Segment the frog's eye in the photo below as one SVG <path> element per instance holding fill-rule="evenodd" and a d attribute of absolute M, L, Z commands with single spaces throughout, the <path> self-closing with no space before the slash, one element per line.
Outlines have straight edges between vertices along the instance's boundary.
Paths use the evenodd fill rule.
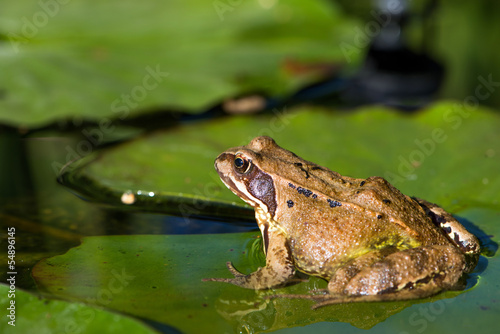
<path fill-rule="evenodd" d="M 251 164 L 252 165 L 250 161 L 240 155 L 236 155 L 236 156 L 234 160 L 234 167 L 237 172 L 241 174 L 244 174 L 249 172 L 251 168 Z"/>

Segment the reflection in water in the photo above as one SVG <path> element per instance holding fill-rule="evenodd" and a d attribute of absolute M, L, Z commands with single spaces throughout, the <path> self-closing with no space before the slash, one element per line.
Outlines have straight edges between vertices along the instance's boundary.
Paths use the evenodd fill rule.
<path fill-rule="evenodd" d="M 348 323 L 360 329 L 369 329 L 379 323 L 413 305 L 422 304 L 418 310 L 432 308 L 432 310 L 437 308 L 441 309 L 442 305 L 452 303 L 460 292 L 447 292 L 434 297 L 419 300 L 367 303 L 355 303 L 331 305 L 315 310 L 311 309 L 313 302 L 309 300 L 281 298 L 265 298 L 271 295 L 284 293 L 303 294 L 315 289 L 326 288 L 326 282 L 316 278 L 311 278 L 309 282 L 283 289 L 268 291 L 256 291 L 244 289 L 238 294 L 239 298 L 235 298 L 234 287 L 229 288 L 223 292 L 217 300 L 215 306 L 218 313 L 234 326 L 236 333 L 256 333 L 264 331 L 272 331 L 280 329 L 307 325 L 320 322 L 341 322 Z"/>

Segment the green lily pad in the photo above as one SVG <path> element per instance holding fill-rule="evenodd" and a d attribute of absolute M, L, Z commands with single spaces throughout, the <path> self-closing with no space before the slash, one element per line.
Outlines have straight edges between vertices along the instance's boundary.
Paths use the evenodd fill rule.
<path fill-rule="evenodd" d="M 385 332 L 416 331 L 439 332 L 445 328 L 460 333 L 477 325 L 468 320 L 472 317 L 481 323 L 476 326 L 485 330 L 495 322 L 500 295 L 495 286 L 500 270 L 497 252 L 500 235 L 497 222 L 500 213 L 498 168 L 500 164 L 500 117 L 491 111 L 481 108 L 470 110 L 453 102 L 441 102 L 422 112 L 410 115 L 377 107 L 365 108 L 351 113 L 308 107 L 277 111 L 269 115 L 231 117 L 183 126 L 168 132 L 158 132 L 103 151 L 98 155 L 82 160 L 79 167 L 70 168 L 63 176 L 65 183 L 86 198 L 119 206 L 122 193 L 133 194 L 137 202 L 128 206 L 133 209 L 155 208 L 160 211 L 189 215 L 237 216 L 235 210 L 241 210 L 241 217 L 249 217 L 251 212 L 244 203 L 223 186 L 213 168 L 213 159 L 228 147 L 247 144 L 256 135 L 270 135 L 281 145 L 310 160 L 347 175 L 361 177 L 376 175 L 385 176 L 406 194 L 417 196 L 440 204 L 457 216 L 482 241 L 483 253 L 476 271 L 469 276 L 469 289 L 464 293 L 448 292 L 431 299 L 410 302 L 337 305 L 314 311 L 309 309 L 311 302 L 303 300 L 265 299 L 267 295 L 277 293 L 306 293 L 310 290 L 327 286 L 324 281 L 312 277 L 308 282 L 269 292 L 255 292 L 216 282 L 201 282 L 202 277 L 230 277 L 224 263 L 230 259 L 241 272 L 250 273 L 263 263 L 260 241 L 252 233 L 241 234 L 180 236 L 88 238 L 82 246 L 61 257 L 52 258 L 36 266 L 33 272 L 40 288 L 59 296 L 79 300 L 94 296 L 109 283 L 112 268 L 119 274 L 124 267 L 132 276 L 144 275 L 143 281 L 131 282 L 129 292 L 115 296 L 107 306 L 121 311 L 162 322 L 189 332 L 197 330 L 188 328 L 163 314 L 156 315 L 156 309 L 177 311 L 182 306 L 185 313 L 203 322 L 209 319 L 222 329 L 252 328 L 256 331 L 269 331 L 307 325 L 325 332 L 339 331 L 354 332 L 356 327 Z M 148 302 L 155 307 L 139 314 L 140 306 L 133 310 L 127 305 L 154 294 L 146 293 L 163 282 L 161 288 L 169 293 Z M 137 257 L 145 257 L 144 262 L 128 258 L 118 259 L 119 247 Z M 83 273 L 93 274 L 76 286 L 69 278 Z M 165 263 L 177 263 L 167 273 Z M 351 323 L 354 327 L 344 327 L 340 322 Z M 106 264 L 87 263 L 96 259 Z M 98 274 L 88 272 L 95 266 Z M 172 304 L 167 304 L 167 297 L 172 298 Z M 104 267 L 116 263 L 118 267 Z"/>
<path fill-rule="evenodd" d="M 88 306 L 82 303 L 72 303 L 40 297 L 18 289 L 13 293 L 10 286 L 0 283 L 0 306 L 3 314 L 0 324 L 0 332 L 4 334 L 16 333 L 32 333 L 36 327 L 36 333 L 113 333 L 122 332 L 138 334 L 157 333 L 137 320 L 98 307 Z"/>
<path fill-rule="evenodd" d="M 76 1 L 25 1 L 17 3 L 3 1 L 0 25 L 0 96 L 0 122 L 15 126 L 35 127 L 66 118 L 94 120 L 125 118 L 157 108 L 171 108 L 193 112 L 210 106 L 226 98 L 253 91 L 282 94 L 317 78 L 319 73 L 304 75 L 288 70 L 287 62 L 343 62 L 343 54 L 338 47 L 330 47 L 353 33 L 345 27 L 352 22 L 335 6 L 322 0 L 306 3 L 297 0 L 266 5 L 256 1 L 129 1 L 116 0 L 94 3 Z"/>
<path fill-rule="evenodd" d="M 256 238 L 255 232 L 235 234 L 150 236 L 146 235 L 132 236 L 93 237 L 85 238 L 81 246 L 72 249 L 65 254 L 42 261 L 33 268 L 33 275 L 40 290 L 62 298 L 89 303 L 168 325 L 187 333 L 198 333 L 209 326 L 213 333 L 232 332 L 246 327 L 255 331 L 267 331 L 310 324 L 322 321 L 350 323 L 359 328 L 369 328 L 412 305 L 427 301 L 438 302 L 441 298 L 456 296 L 458 292 L 450 292 L 427 300 L 383 303 L 364 303 L 341 305 L 312 310 L 310 301 L 281 298 L 267 299 L 269 295 L 279 293 L 303 294 L 315 289 L 326 288 L 326 282 L 317 278 L 310 278 L 308 282 L 277 290 L 257 292 L 218 282 L 202 282 L 203 277 L 231 277 L 224 265 L 224 261 L 232 261 L 241 272 L 252 272 L 265 263 L 260 238 Z"/>
<path fill-rule="evenodd" d="M 497 170 L 500 165 L 500 117 L 491 111 L 480 109 L 471 112 L 455 103 L 443 102 L 411 116 L 377 107 L 366 108 L 349 114 L 307 107 L 286 111 L 275 110 L 272 115 L 230 117 L 178 128 L 167 132 L 158 132 L 101 152 L 97 158 L 93 155 L 79 162 L 80 167 L 70 168 L 62 176 L 64 183 L 85 197 L 99 202 L 122 206 L 121 195 L 134 194 L 135 207 L 185 215 L 207 215 L 248 217 L 248 211 L 240 211 L 246 205 L 223 186 L 213 166 L 213 161 L 219 153 L 230 147 L 247 144 L 256 135 L 271 135 L 282 146 L 309 160 L 346 175 L 357 177 L 383 176 L 406 194 L 427 199 L 454 211 L 473 206 L 496 208 L 500 207 L 500 178 Z"/>

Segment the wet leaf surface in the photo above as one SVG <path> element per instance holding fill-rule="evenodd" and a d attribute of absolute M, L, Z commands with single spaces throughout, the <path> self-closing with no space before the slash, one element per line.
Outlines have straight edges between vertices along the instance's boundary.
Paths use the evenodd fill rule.
<path fill-rule="evenodd" d="M 224 265 L 225 261 L 232 261 L 237 268 L 246 274 L 265 264 L 260 241 L 255 232 L 234 234 L 155 236 L 113 236 L 85 238 L 81 246 L 71 249 L 68 253 L 42 261 L 34 267 L 33 274 L 39 288 L 43 291 L 58 297 L 76 301 L 83 301 L 168 325 L 187 333 L 198 333 L 209 325 L 213 332 L 235 332 L 246 327 L 255 331 L 268 331 L 310 324 L 323 321 L 334 322 L 347 322 L 358 328 L 368 329 L 407 308 L 425 302 L 454 303 L 442 297 L 455 297 L 458 292 L 451 292 L 426 300 L 379 303 L 365 303 L 336 305 L 312 311 L 312 301 L 281 298 L 267 299 L 271 295 L 283 293 L 305 294 L 313 290 L 326 288 L 326 282 L 313 277 L 307 282 L 276 290 L 257 292 L 218 282 L 203 282 L 202 278 L 217 277 L 231 277 Z"/>
<path fill-rule="evenodd" d="M 136 334 L 152 334 L 157 332 L 139 321 L 99 307 L 89 306 L 82 303 L 73 303 L 40 297 L 18 289 L 12 294 L 10 287 L 4 284 L 0 284 L 0 306 L 4 314 L 0 323 L 0 332 L 4 334 L 17 333 L 31 333 L 35 331 L 39 333 L 101 333 L 124 332 Z M 7 308 L 14 308 L 13 318 L 7 317 L 12 313 Z M 10 302 L 14 301 L 13 307 Z M 16 295 L 11 298 L 11 294 Z"/>

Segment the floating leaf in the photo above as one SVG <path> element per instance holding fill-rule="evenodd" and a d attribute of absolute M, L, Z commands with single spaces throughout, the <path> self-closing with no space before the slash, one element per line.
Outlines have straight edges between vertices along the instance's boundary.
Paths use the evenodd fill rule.
<path fill-rule="evenodd" d="M 9 286 L 0 283 L 0 304 L 3 314 L 0 324 L 0 332 L 4 334 L 33 333 L 77 333 L 85 334 L 89 333 L 111 333 L 124 332 L 134 334 L 158 333 L 137 320 L 98 307 L 90 306 L 80 303 L 72 303 L 40 297 L 18 289 L 14 289 L 16 293 L 12 293 Z"/>
<path fill-rule="evenodd" d="M 209 325 L 213 333 L 231 332 L 244 327 L 255 330 L 272 330 L 323 321 L 348 322 L 359 328 L 369 328 L 409 306 L 423 301 L 407 301 L 383 303 L 359 303 L 327 307 L 317 310 L 310 309 L 312 302 L 282 298 L 266 299 L 269 295 L 279 293 L 305 294 L 312 290 L 326 288 L 326 281 L 312 277 L 309 282 L 271 291 L 257 292 L 218 282 L 202 282 L 203 277 L 231 277 L 224 265 L 224 261 L 232 261 L 238 269 L 244 272 L 254 271 L 264 263 L 260 240 L 254 232 L 235 234 L 147 236 L 86 237 L 81 246 L 71 249 L 68 253 L 42 261 L 33 268 L 33 276 L 41 290 L 62 298 L 94 304 L 174 327 L 185 333 L 199 333 Z M 424 301 L 439 300 L 442 296 Z M 457 293 L 446 293 L 451 297 Z"/>
<path fill-rule="evenodd" d="M 500 179 L 498 175 L 500 144 L 500 119 L 498 115 L 482 108 L 470 111 L 449 101 L 432 106 L 423 112 L 409 115 L 377 107 L 367 108 L 350 113 L 307 107 L 260 116 L 238 116 L 179 127 L 169 132 L 158 132 L 106 150 L 65 174 L 66 183 L 88 198 L 111 204 L 120 203 L 120 194 L 131 191 L 139 200 L 129 208 L 143 209 L 147 199 L 156 202 L 156 209 L 174 212 L 180 204 L 191 204 L 195 214 L 217 214 L 216 205 L 245 209 L 244 203 L 223 186 L 213 168 L 214 157 L 229 147 L 246 144 L 256 135 L 271 135 L 282 146 L 305 158 L 347 175 L 361 177 L 384 175 L 406 194 L 418 196 L 440 204 L 457 216 L 482 241 L 483 253 L 476 271 L 469 276 L 469 287 L 475 287 L 461 294 L 448 292 L 435 298 L 408 302 L 338 305 L 310 311 L 310 301 L 281 299 L 267 300 L 264 296 L 275 293 L 306 293 L 312 289 L 326 287 L 325 281 L 313 278 L 308 282 L 269 292 L 255 292 L 216 282 L 200 282 L 202 277 L 230 277 L 223 263 L 230 260 L 245 274 L 254 270 L 263 263 L 256 260 L 261 251 L 251 247 L 258 239 L 252 234 L 178 236 L 90 238 L 81 246 L 60 257 L 52 258 L 35 267 L 34 274 L 40 287 L 56 295 L 79 300 L 96 296 L 109 282 L 112 268 L 119 274 L 124 267 L 133 276 L 144 274 L 127 293 L 114 296 L 108 307 L 162 322 L 189 332 L 198 330 L 182 327 L 187 325 L 165 315 L 166 310 L 183 310 L 203 323 L 208 320 L 223 329 L 244 327 L 264 331 L 323 322 L 315 325 L 325 331 L 346 330 L 336 322 L 348 322 L 359 328 L 371 328 L 376 324 L 383 331 L 412 331 L 433 328 L 433 333 L 448 328 L 459 333 L 470 327 L 472 315 L 485 330 L 494 323 L 499 293 L 495 286 L 500 269 L 497 252 L 500 232 L 498 228 Z M 124 310 L 133 301 L 153 295 L 159 300 L 139 301 L 155 307 L 138 312 L 141 308 Z M 75 287 L 69 277 L 80 277 L 87 283 Z M 119 248 L 131 253 L 118 260 Z M 157 292 L 160 282 L 162 291 L 168 291 L 168 296 Z M 85 189 L 83 180 L 92 182 Z M 96 273 L 90 272 L 88 268 L 96 268 Z M 168 272 L 165 263 L 172 264 Z"/>

